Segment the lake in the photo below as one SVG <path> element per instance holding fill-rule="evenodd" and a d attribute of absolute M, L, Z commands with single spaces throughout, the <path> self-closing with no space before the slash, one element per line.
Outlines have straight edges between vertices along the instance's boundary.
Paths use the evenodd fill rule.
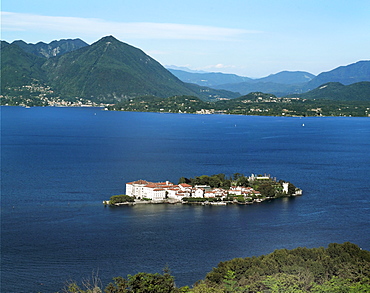
<path fill-rule="evenodd" d="M 143 272 L 156 273 L 168 266 L 178 286 L 191 285 L 201 278 L 221 261 L 270 253 L 276 249 L 285 248 L 326 246 L 330 243 L 350 241 L 365 249 L 370 250 L 370 119 L 350 117 L 278 117 L 144 113 L 103 111 L 98 108 L 43 108 L 1 107 L 1 292 L 54 292 L 62 289 L 66 281 L 73 280 L 80 281 L 97 272 L 105 285 L 114 277 Z M 154 182 L 168 180 L 177 184 L 179 178 L 223 173 L 229 176 L 237 172 L 245 174 L 267 174 L 291 182 L 303 190 L 303 196 L 290 199 L 282 199 L 250 205 L 212 206 L 164 205 L 145 205 L 116 208 L 103 207 L 102 201 L 113 195 L 125 193 L 125 182 L 143 179 Z"/>

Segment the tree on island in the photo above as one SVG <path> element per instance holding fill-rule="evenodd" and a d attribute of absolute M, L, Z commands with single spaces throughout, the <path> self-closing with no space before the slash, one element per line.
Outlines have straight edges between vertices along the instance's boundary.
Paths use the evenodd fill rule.
<path fill-rule="evenodd" d="M 126 195 L 113 195 L 115 196 L 111 196 L 109 202 L 110 205 L 114 205 L 116 204 L 123 203 L 134 202 L 134 198 L 130 196 Z"/>

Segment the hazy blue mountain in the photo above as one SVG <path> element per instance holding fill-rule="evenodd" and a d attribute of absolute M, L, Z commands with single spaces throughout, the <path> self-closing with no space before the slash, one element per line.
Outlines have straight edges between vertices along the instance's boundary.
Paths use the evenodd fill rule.
<path fill-rule="evenodd" d="M 322 99 L 344 101 L 370 101 L 370 82 L 361 82 L 355 83 L 348 85 L 344 85 L 338 82 L 331 82 L 321 85 L 315 89 L 305 93 L 297 95 L 290 95 L 287 97 L 298 97 L 302 99 Z"/>
<path fill-rule="evenodd" d="M 236 91 L 246 95 L 248 92 L 259 91 L 271 93 L 280 96 L 286 96 L 286 95 L 303 93 L 315 89 L 324 84 L 331 82 L 338 82 L 344 85 L 347 85 L 364 81 L 370 81 L 370 61 L 360 61 L 346 66 L 342 66 L 330 71 L 321 73 L 306 83 L 287 84 L 290 76 L 290 81 L 299 81 L 305 78 L 305 75 L 312 77 L 309 73 L 303 72 L 294 72 L 298 75 L 292 73 L 283 72 L 263 78 L 254 80 L 253 83 L 226 84 L 217 86 L 216 88 L 221 89 L 220 88 L 231 91 Z M 275 81 L 272 83 L 265 81 Z"/>
<path fill-rule="evenodd" d="M 182 70 L 173 66 L 166 68 L 181 80 L 185 82 L 189 82 L 194 83 L 200 85 L 213 86 L 217 86 L 227 84 L 246 82 L 251 83 L 270 82 L 274 83 L 287 84 L 298 84 L 305 83 L 311 80 L 315 77 L 313 74 L 307 72 L 299 71 L 284 71 L 261 78 L 252 78 L 240 76 L 234 74 L 230 74 L 210 72 L 203 72 L 191 71 L 186 68 Z"/>
<path fill-rule="evenodd" d="M 197 73 L 180 70 L 172 69 L 169 68 L 168 70 L 177 77 L 184 82 L 197 84 L 201 86 L 205 86 L 212 87 L 222 84 L 229 83 L 238 83 L 246 81 L 250 81 L 253 80 L 247 77 L 242 77 L 234 74 L 214 73 L 215 72 L 209 73 Z"/>
<path fill-rule="evenodd" d="M 244 95 L 250 92 L 258 91 L 271 93 L 278 96 L 283 96 L 291 94 L 297 94 L 306 92 L 315 89 L 321 85 L 330 82 L 338 82 L 344 85 L 348 85 L 364 81 L 370 81 L 370 61 L 364 60 L 345 66 L 341 66 L 330 71 L 321 73 L 317 77 L 305 71 L 284 71 L 261 78 L 253 79 L 238 76 L 219 73 L 215 74 L 207 73 L 193 73 L 176 70 L 171 70 L 175 75 L 184 81 L 205 85 L 218 89 L 222 89 L 240 93 Z M 242 81 L 237 81 L 241 79 L 245 79 Z"/>
<path fill-rule="evenodd" d="M 338 82 L 347 85 L 363 81 L 370 81 L 370 61 L 361 61 L 345 66 L 341 66 L 330 71 L 321 73 L 305 85 L 304 89 L 305 91 L 314 89 L 319 86 L 326 83 L 331 82 Z"/>
<path fill-rule="evenodd" d="M 307 72 L 301 71 L 283 71 L 278 73 L 269 75 L 269 76 L 257 79 L 254 79 L 253 82 L 270 82 L 278 84 L 300 84 L 308 82 L 316 76 L 312 74 Z"/>
<path fill-rule="evenodd" d="M 12 44 L 16 44 L 25 51 L 41 57 L 45 57 L 48 58 L 58 56 L 78 49 L 89 45 L 80 39 L 63 39 L 56 41 L 58 40 L 53 41 L 48 44 L 43 42 L 38 42 L 37 44 L 27 43 L 21 40 L 14 41 Z"/>
<path fill-rule="evenodd" d="M 307 72 L 299 71 L 283 71 L 276 74 L 272 74 L 266 77 L 254 79 L 233 74 L 215 73 L 208 73 L 190 72 L 182 70 L 168 68 L 170 71 L 182 81 L 229 91 L 238 92 L 242 94 L 246 94 L 257 91 L 268 92 L 280 96 L 289 94 L 302 92 L 301 90 L 302 84 L 306 83 L 311 80 L 315 76 Z"/>

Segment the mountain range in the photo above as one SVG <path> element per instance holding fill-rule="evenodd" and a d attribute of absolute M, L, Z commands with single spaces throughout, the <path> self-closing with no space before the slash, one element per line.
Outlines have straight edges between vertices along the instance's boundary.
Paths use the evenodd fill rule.
<path fill-rule="evenodd" d="M 111 36 L 107 36 L 90 45 L 79 39 L 54 41 L 49 44 L 40 42 L 36 44 L 28 44 L 21 40 L 10 43 L 1 40 L 1 91 L 3 95 L 17 92 L 20 88 L 37 86 L 50 87 L 53 93 L 65 99 L 82 98 L 97 102 L 116 103 L 129 98 L 144 96 L 154 96 L 164 98 L 179 95 L 189 95 L 198 97 L 205 101 L 213 101 L 225 99 L 233 99 L 251 92 L 263 92 L 281 96 L 306 93 L 301 97 L 318 99 L 325 96 L 331 98 L 340 97 L 351 100 L 356 99 L 356 95 L 361 100 L 366 99 L 370 78 L 370 61 L 362 61 L 322 73 L 316 76 L 304 71 L 284 71 L 257 79 L 230 74 L 198 72 L 189 72 L 185 69 L 174 67 L 166 69 L 158 62 L 139 49 L 122 42 Z M 322 87 L 322 85 L 331 82 L 338 82 Z M 358 93 L 351 96 L 350 91 Z"/>
<path fill-rule="evenodd" d="M 240 93 L 244 95 L 253 92 L 264 92 L 273 94 L 277 96 L 285 96 L 291 94 L 298 94 L 307 92 L 329 82 L 338 82 L 347 85 L 354 83 L 365 81 L 370 81 L 370 61 L 360 61 L 349 65 L 336 68 L 330 71 L 321 73 L 316 76 L 310 73 L 302 71 L 284 71 L 261 78 L 254 79 L 231 74 L 194 72 L 190 72 L 183 68 L 181 70 L 169 68 L 170 71 L 181 80 L 198 84 Z"/>

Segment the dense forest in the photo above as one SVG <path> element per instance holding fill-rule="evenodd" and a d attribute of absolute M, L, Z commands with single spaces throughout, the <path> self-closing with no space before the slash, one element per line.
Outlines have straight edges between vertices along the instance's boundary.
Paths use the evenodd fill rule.
<path fill-rule="evenodd" d="M 313 292 L 317 293 L 321 292 L 340 293 L 370 292 L 370 251 L 364 250 L 352 243 L 347 242 L 342 244 L 332 243 L 326 248 L 304 248 L 300 247 L 292 250 L 283 249 L 277 250 L 270 254 L 257 257 L 238 258 L 223 262 L 206 275 L 205 279 L 198 281 L 192 288 L 188 286 L 177 288 L 174 279 L 167 267 L 162 274 L 156 273 L 139 273 L 135 275 L 128 275 L 127 279 L 121 277 L 113 278 L 114 282 L 107 285 L 103 291 L 97 277 L 89 281 L 85 280 L 81 286 L 75 282 L 70 283 L 60 292 L 73 293 L 96 293 L 100 292 L 113 293 L 201 293 L 266 292 L 270 293 L 287 292 L 296 293 Z"/>

